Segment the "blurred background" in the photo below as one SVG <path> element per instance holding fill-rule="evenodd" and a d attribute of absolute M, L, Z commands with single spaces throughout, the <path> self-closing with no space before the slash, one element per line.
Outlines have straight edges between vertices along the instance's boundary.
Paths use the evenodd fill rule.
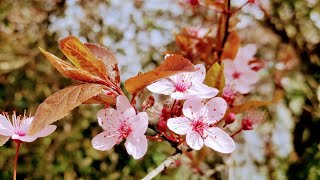
<path fill-rule="evenodd" d="M 269 119 L 253 131 L 244 132 L 236 137 L 237 149 L 230 155 L 224 155 L 205 148 L 200 151 L 187 154 L 155 179 L 320 179 L 320 103 L 320 0 L 255 0 L 259 4 L 248 5 L 234 15 L 231 21 L 240 35 L 242 44 L 255 43 L 258 47 L 257 57 L 264 60 L 265 68 L 260 74 L 261 80 L 257 85 L 254 93 L 248 98 L 259 100 L 270 99 L 276 89 L 284 92 L 283 100 L 268 107 Z M 175 36 L 183 27 L 203 27 L 216 29 L 218 14 L 201 6 L 193 7 L 183 1 L 173 0 L 111 0 L 107 1 L 99 0 L 88 1 L 82 0 L 52 0 L 48 1 L 32 0 L 11 1 L 1 0 L 0 8 L 0 111 L 23 113 L 25 109 L 28 113 L 34 114 L 38 105 L 53 93 L 75 82 L 60 75 L 39 51 L 38 46 L 66 60 L 58 48 L 58 40 L 71 34 L 79 38 L 84 42 L 94 42 L 109 48 L 118 57 L 122 82 L 141 71 L 151 70 L 161 63 L 165 52 L 176 51 Z M 81 105 L 68 116 L 56 123 L 58 129 L 50 136 L 21 146 L 18 169 L 18 179 L 140 179 L 175 151 L 167 142 L 156 143 L 150 142 L 147 154 L 140 160 L 135 160 L 127 154 L 123 145 L 116 146 L 111 150 L 103 152 L 93 149 L 90 140 L 101 131 L 96 120 L 96 112 L 104 106 L 98 105 Z M 15 144 L 9 140 L 4 146 L 0 147 L 0 179 L 12 179 Z M 247 1 L 231 0 L 233 8 L 239 7 Z"/>

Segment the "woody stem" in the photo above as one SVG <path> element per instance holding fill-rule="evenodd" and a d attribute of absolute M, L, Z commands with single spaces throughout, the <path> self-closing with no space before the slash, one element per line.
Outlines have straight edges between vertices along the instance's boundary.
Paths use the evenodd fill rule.
<path fill-rule="evenodd" d="M 228 34 L 229 24 L 229 20 L 232 14 L 230 11 L 231 9 L 231 0 L 226 0 L 226 8 L 223 15 L 225 16 L 224 26 L 224 30 L 223 37 L 221 45 L 222 50 L 218 53 L 218 57 L 221 58 L 222 52 L 226 43 L 229 33 Z"/>

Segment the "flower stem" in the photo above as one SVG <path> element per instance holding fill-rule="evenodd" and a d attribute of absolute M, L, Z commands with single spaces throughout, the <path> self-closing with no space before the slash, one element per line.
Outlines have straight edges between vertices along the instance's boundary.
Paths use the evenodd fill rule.
<path fill-rule="evenodd" d="M 242 131 L 242 128 L 241 128 L 233 134 L 232 133 L 231 138 L 235 138 L 233 137 L 238 134 Z"/>
<path fill-rule="evenodd" d="M 173 114 L 174 105 L 175 106 L 177 102 L 177 100 L 175 99 L 171 107 L 170 116 L 171 118 Z"/>
<path fill-rule="evenodd" d="M 21 142 L 20 140 L 15 140 L 16 146 L 15 163 L 14 161 L 14 173 L 13 180 L 16 180 L 17 164 L 18 162 L 18 155 Z"/>

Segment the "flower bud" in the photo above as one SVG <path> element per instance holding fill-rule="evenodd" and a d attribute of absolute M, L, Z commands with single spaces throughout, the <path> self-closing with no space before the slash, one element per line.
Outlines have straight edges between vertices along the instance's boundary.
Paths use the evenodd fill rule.
<path fill-rule="evenodd" d="M 167 130 L 167 122 L 163 120 L 159 120 L 158 123 L 158 130 L 161 132 L 166 132 Z"/>
<path fill-rule="evenodd" d="M 242 129 L 245 130 L 252 130 L 253 129 L 252 125 L 253 125 L 251 120 L 249 119 L 243 119 L 242 122 Z"/>
<path fill-rule="evenodd" d="M 225 122 L 226 124 L 230 124 L 234 122 L 235 120 L 235 113 L 232 113 L 232 112 L 228 114 L 225 120 Z"/>

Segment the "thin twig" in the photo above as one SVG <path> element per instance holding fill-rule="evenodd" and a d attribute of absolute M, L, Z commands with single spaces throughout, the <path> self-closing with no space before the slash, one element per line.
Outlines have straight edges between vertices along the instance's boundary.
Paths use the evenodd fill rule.
<path fill-rule="evenodd" d="M 155 169 L 152 171 L 146 176 L 141 180 L 150 180 L 155 177 L 172 164 L 180 157 L 182 153 L 181 151 L 179 151 L 175 152 L 172 156 L 170 156 Z"/>
<path fill-rule="evenodd" d="M 228 28 L 229 30 L 229 21 L 232 14 L 231 9 L 231 0 L 226 0 L 226 9 L 224 14 L 225 16 L 225 21 L 224 28 L 225 26 L 223 38 L 222 40 L 221 47 L 222 48 L 220 52 L 219 50 L 218 57 L 221 58 L 222 53 L 228 37 L 229 33 Z"/>

